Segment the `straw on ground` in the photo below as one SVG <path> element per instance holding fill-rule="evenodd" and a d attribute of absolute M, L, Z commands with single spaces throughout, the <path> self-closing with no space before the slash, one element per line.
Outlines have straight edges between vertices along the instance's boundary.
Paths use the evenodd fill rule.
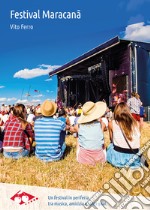
<path fill-rule="evenodd" d="M 66 138 L 67 150 L 64 159 L 56 162 L 46 163 L 39 160 L 34 156 L 23 158 L 18 160 L 6 159 L 0 153 L 0 182 L 4 183 L 21 184 L 36 186 L 53 187 L 57 188 L 70 189 L 80 190 L 97 191 L 103 189 L 103 185 L 109 181 L 110 179 L 114 177 L 115 172 L 119 171 L 119 169 L 111 166 L 109 163 L 101 164 L 97 164 L 95 167 L 91 166 L 87 166 L 79 164 L 76 160 L 76 139 L 72 136 L 67 136 Z M 142 130 L 141 141 L 141 147 L 150 139 L 150 123 L 145 123 Z M 130 194 L 137 194 L 136 188 L 138 188 L 138 193 L 144 189 L 140 188 L 139 190 L 139 185 L 134 187 L 134 188 Z M 108 130 L 105 134 L 106 145 L 110 144 L 109 143 L 109 137 Z M 148 172 L 145 172 L 145 177 L 148 177 Z M 142 192 L 147 196 L 146 192 Z"/>

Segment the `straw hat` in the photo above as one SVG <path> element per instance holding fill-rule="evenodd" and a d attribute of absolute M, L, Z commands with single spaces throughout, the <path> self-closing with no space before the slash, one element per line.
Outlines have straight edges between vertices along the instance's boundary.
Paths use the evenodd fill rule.
<path fill-rule="evenodd" d="M 52 116 L 56 113 L 57 107 L 56 103 L 52 102 L 54 101 L 45 100 L 41 106 L 41 111 L 42 115 L 47 116 Z"/>
<path fill-rule="evenodd" d="M 83 106 L 82 111 L 82 113 L 79 119 L 78 118 L 78 123 L 80 124 L 90 122 L 99 118 L 105 114 L 106 110 L 107 107 L 105 102 L 98 102 L 94 103 L 90 101 L 86 102 Z"/>

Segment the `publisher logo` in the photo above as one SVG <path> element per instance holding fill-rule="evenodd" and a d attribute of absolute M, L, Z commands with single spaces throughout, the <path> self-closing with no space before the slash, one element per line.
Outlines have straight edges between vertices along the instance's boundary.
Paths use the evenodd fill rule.
<path fill-rule="evenodd" d="M 34 201 L 38 200 L 38 198 L 32 195 L 27 193 L 20 190 L 21 191 L 19 191 L 10 198 L 12 200 L 21 205 L 23 204 L 26 205 Z"/>

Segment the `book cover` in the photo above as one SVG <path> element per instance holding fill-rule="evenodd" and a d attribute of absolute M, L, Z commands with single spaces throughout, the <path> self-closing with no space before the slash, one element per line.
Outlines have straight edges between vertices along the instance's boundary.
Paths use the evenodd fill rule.
<path fill-rule="evenodd" d="M 103 0 L 6 0 L 0 2 L 0 97 L 1 119 L 3 110 L 17 103 L 22 103 L 26 106 L 40 106 L 45 99 L 56 101 L 60 90 L 59 73 L 63 65 L 63 71 L 67 69 L 67 65 L 70 61 L 70 66 L 80 58 L 85 58 L 86 61 L 88 55 L 91 56 L 90 52 L 98 46 L 107 48 L 105 43 L 117 36 L 121 39 L 137 41 L 146 43 L 150 42 L 150 18 L 149 14 L 150 0 Z M 51 163 L 45 163 L 39 160 L 33 155 L 31 157 L 15 160 L 4 158 L 2 151 L 0 154 L 0 208 L 8 210 L 23 209 L 41 210 L 54 209 L 91 209 L 140 208 L 149 209 L 150 202 L 149 173 L 149 169 L 143 168 L 136 170 L 136 177 L 130 172 L 125 169 L 117 169 L 107 163 L 94 166 L 86 166 L 78 163 L 76 159 L 76 150 L 77 138 L 70 135 L 66 138 L 67 150 L 66 155 L 63 160 Z M 149 158 L 149 141 L 150 137 L 149 124 L 145 123 L 142 133 L 142 145 L 145 149 L 146 157 Z M 86 68 L 93 67 L 95 61 L 90 60 Z M 108 146 L 109 142 L 108 131 L 105 134 Z M 77 71 L 75 81 L 81 73 L 83 72 Z M 83 62 L 79 68 L 85 68 Z M 86 95 L 88 90 L 84 90 L 83 95 Z M 76 101 L 73 101 L 71 105 L 76 105 Z M 58 73 L 52 74 L 59 69 Z M 82 92 L 82 87 L 78 91 Z M 78 70 L 74 67 L 73 71 Z M 1 130 L 3 129 L 3 125 L 1 125 Z M 91 89 L 92 96 L 94 94 Z"/>

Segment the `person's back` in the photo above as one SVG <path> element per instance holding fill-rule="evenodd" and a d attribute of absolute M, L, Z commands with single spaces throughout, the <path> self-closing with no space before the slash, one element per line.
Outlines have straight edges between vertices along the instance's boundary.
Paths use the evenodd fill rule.
<path fill-rule="evenodd" d="M 135 120 L 140 121 L 140 107 L 142 104 L 142 103 L 139 97 L 138 97 L 139 95 L 138 94 L 133 92 L 131 95 L 131 99 L 130 97 L 127 101 L 127 104 L 130 109 L 130 111 L 132 115 L 135 119 Z"/>
<path fill-rule="evenodd" d="M 84 124 L 80 124 L 79 127 L 78 137 L 79 145 L 86 149 L 92 150 L 101 149 L 104 143 L 104 136 L 102 131 L 100 122 L 98 121 L 92 121 L 94 122 Z"/>
<path fill-rule="evenodd" d="M 3 148 L 9 147 L 13 148 L 14 146 L 17 151 L 17 148 L 20 149 L 24 147 L 25 145 L 29 151 L 30 147 L 28 143 L 27 146 L 24 141 L 25 135 L 24 131 L 22 127 L 22 125 L 20 121 L 17 117 L 13 117 L 12 119 L 7 121 L 5 125 L 4 130 L 5 136 L 4 134 Z M 27 124 L 27 130 L 28 128 L 30 129 Z"/>
<path fill-rule="evenodd" d="M 6 122 L 5 125 L 4 130 L 3 149 L 3 155 L 8 158 L 12 158 L 17 159 L 21 157 L 28 156 L 31 148 L 31 143 L 29 139 L 28 134 L 32 139 L 34 136 L 30 123 L 29 125 L 25 119 L 26 111 L 26 110 L 23 104 L 18 104 L 20 105 L 16 105 L 13 110 L 13 117 Z"/>
<path fill-rule="evenodd" d="M 88 101 L 83 106 L 83 112 L 81 116 L 79 117 L 77 126 L 76 124 L 73 129 L 71 128 L 72 133 L 73 132 L 78 132 L 77 156 L 77 160 L 79 163 L 91 165 L 95 165 L 96 163 L 105 162 L 106 158 L 105 156 L 104 143 L 104 139 L 102 127 L 102 122 L 100 122 L 99 118 L 103 116 L 106 110 L 106 103 L 102 102 L 92 103 L 94 102 Z"/>
<path fill-rule="evenodd" d="M 46 100 L 41 106 L 41 111 L 43 116 L 40 118 L 35 120 L 34 128 L 35 134 L 36 148 L 35 153 L 36 157 L 44 161 L 48 162 L 57 160 L 61 159 L 64 153 L 64 151 L 66 147 L 65 142 L 64 142 L 62 146 L 60 139 L 60 135 L 61 131 L 65 129 L 66 126 L 65 123 L 58 119 L 54 119 L 52 116 L 55 114 L 57 107 L 57 105 L 53 102 Z"/>
<path fill-rule="evenodd" d="M 114 145 L 118 146 L 119 147 L 129 149 L 129 148 L 128 144 L 127 144 L 125 139 L 123 135 L 120 127 L 116 122 L 115 120 L 112 121 L 113 131 L 113 141 Z M 127 140 L 129 141 L 128 142 L 134 150 L 135 149 L 140 147 L 140 132 L 138 128 L 139 127 L 135 128 L 133 133 L 132 136 L 132 141 Z"/>
<path fill-rule="evenodd" d="M 122 102 L 118 104 L 117 104 L 114 111 L 114 120 L 110 121 L 108 126 L 111 144 L 108 146 L 107 151 L 107 161 L 113 165 L 113 166 L 120 167 L 130 167 L 135 168 L 140 166 L 140 159 L 138 156 L 134 160 L 133 156 L 139 152 L 140 144 L 140 130 L 138 122 L 134 119 L 126 103 Z M 132 162 L 129 160 L 133 160 Z"/>

